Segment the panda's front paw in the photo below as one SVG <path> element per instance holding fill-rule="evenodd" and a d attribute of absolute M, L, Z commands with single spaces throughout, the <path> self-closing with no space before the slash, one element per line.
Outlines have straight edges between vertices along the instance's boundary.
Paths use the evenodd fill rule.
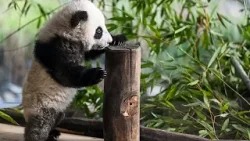
<path fill-rule="evenodd" d="M 47 140 L 45 141 L 57 141 L 60 135 L 61 135 L 60 131 L 59 131 L 55 129 L 53 129 L 49 134 L 49 136 Z"/>
<path fill-rule="evenodd" d="M 106 71 L 101 68 L 91 68 L 86 75 L 87 77 L 87 79 L 83 80 L 83 81 L 87 82 L 85 86 L 89 86 L 97 84 L 100 82 L 106 77 L 107 73 Z"/>
<path fill-rule="evenodd" d="M 113 41 L 110 43 L 108 44 L 111 46 L 117 46 L 125 44 L 126 41 L 128 41 L 127 37 L 123 34 L 118 34 L 120 35 L 112 35 Z"/>

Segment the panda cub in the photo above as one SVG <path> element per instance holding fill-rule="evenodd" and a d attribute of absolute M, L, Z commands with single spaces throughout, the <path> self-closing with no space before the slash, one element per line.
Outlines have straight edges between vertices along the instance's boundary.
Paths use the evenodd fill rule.
<path fill-rule="evenodd" d="M 24 137 L 26 141 L 50 141 L 55 140 L 60 133 L 54 129 L 64 117 L 64 112 L 72 100 L 76 93 L 78 88 L 80 88 L 97 84 L 105 78 L 106 72 L 101 68 L 87 68 L 80 64 L 85 60 L 95 59 L 105 52 L 107 46 L 111 45 L 115 45 L 123 43 L 127 40 L 125 36 L 121 35 L 113 36 L 107 31 L 103 14 L 93 3 L 88 0 L 72 0 L 53 16 L 39 32 L 35 45 L 34 54 L 34 58 L 23 87 L 23 101 L 22 101 L 26 123 L 25 132 Z"/>

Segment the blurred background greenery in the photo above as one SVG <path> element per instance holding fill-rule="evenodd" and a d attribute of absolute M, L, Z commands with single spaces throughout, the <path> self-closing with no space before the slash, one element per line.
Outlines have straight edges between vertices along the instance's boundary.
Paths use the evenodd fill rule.
<path fill-rule="evenodd" d="M 94 0 L 94 2 L 105 14 L 109 31 L 114 34 L 124 33 L 129 39 L 140 43 L 142 48 L 141 101 L 141 124 L 147 127 L 158 128 L 170 131 L 176 132 L 193 134 L 212 139 L 250 139 L 250 89 L 247 89 L 247 83 L 242 80 L 249 81 L 250 57 L 250 46 L 249 42 L 250 36 L 250 29 L 249 0 L 128 0 Z M 0 84 L 4 84 L 7 81 L 21 87 L 25 75 L 29 67 L 32 56 L 33 44 L 37 32 L 46 20 L 61 6 L 69 0 L 52 0 L 48 1 L 40 0 L 0 0 L 0 76 L 2 76 Z M 103 84 L 86 88 L 80 90 L 71 107 L 71 111 L 74 111 L 74 116 L 79 116 L 87 118 L 98 119 L 102 119 L 103 88 Z M 98 62 L 88 62 L 87 65 L 103 65 L 104 55 Z M 7 115 L 0 111 L 3 118 L 10 119 Z M 245 77 L 240 77 L 242 73 L 246 73 Z M 236 67 L 242 67 L 243 69 L 239 71 Z"/>

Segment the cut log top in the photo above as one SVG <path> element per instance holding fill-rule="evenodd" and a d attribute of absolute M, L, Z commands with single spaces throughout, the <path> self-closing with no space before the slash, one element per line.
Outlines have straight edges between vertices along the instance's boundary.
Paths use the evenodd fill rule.
<path fill-rule="evenodd" d="M 108 47 L 108 51 L 112 51 L 111 52 L 115 51 L 116 52 L 118 51 L 121 52 L 119 51 L 124 52 L 131 51 L 135 51 L 141 48 L 140 47 L 139 45 L 123 45 L 121 46 L 112 46 Z"/>

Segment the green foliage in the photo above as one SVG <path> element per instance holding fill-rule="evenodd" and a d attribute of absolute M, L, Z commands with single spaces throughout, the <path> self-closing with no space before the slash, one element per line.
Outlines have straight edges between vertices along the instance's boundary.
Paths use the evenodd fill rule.
<path fill-rule="evenodd" d="M 239 139 L 250 139 L 250 122 L 249 101 L 243 97 L 247 90 L 231 62 L 231 56 L 236 57 L 249 76 L 250 64 L 250 42 L 249 44 L 250 34 L 249 13 L 246 8 L 242 15 L 243 19 L 235 19 L 218 12 L 219 0 L 199 0 L 197 1 L 189 0 L 101 0 L 96 3 L 106 12 L 108 30 L 114 33 L 125 33 L 130 39 L 134 39 L 147 43 L 143 47 L 147 55 L 143 56 L 142 60 L 141 87 L 141 122 L 144 126 L 158 128 L 176 132 L 195 134 L 212 139 L 224 138 Z M 74 100 L 73 105 L 81 108 L 84 112 L 86 117 L 93 118 L 100 118 L 102 109 L 103 93 L 97 86 L 82 89 Z M 46 20 L 51 12 L 45 9 L 46 5 L 34 4 L 38 9 L 40 17 L 33 20 L 37 22 L 37 27 L 41 26 L 41 19 Z M 14 0 L 9 5 L 25 15 L 28 15 L 29 7 L 31 1 L 22 0 L 22 6 L 16 5 Z M 155 96 L 147 96 L 157 87 L 161 87 Z"/>
<path fill-rule="evenodd" d="M 4 119 L 9 122 L 13 124 L 18 125 L 18 124 L 14 119 L 9 116 L 10 115 L 5 114 L 3 110 L 0 110 L 0 118 Z"/>
<path fill-rule="evenodd" d="M 96 86 L 91 86 L 93 87 L 89 87 L 82 89 L 84 90 L 80 90 L 74 99 L 73 104 L 73 106 L 75 106 L 81 109 L 86 117 L 91 118 L 101 118 L 102 114 L 103 96 L 103 91 L 102 91 Z"/>
<path fill-rule="evenodd" d="M 144 57 L 142 66 L 141 89 L 142 95 L 141 118 L 142 124 L 149 127 L 160 128 L 172 131 L 195 134 L 213 139 L 223 138 L 250 139 L 249 132 L 250 119 L 248 110 L 243 108 L 239 103 L 239 100 L 249 106 L 249 102 L 241 95 L 247 90 L 241 79 L 238 78 L 234 68 L 231 63 L 231 56 L 238 58 L 245 69 L 249 71 L 249 46 L 247 45 L 248 31 L 241 28 L 249 28 L 241 24 L 235 24 L 231 19 L 217 12 L 217 5 L 219 1 L 212 1 L 208 2 L 200 1 L 197 2 L 182 0 L 175 1 L 171 0 L 165 1 L 159 0 L 149 1 L 140 1 L 128 0 L 122 2 L 121 10 L 117 10 L 117 2 L 116 7 L 112 7 L 114 17 L 110 18 L 109 29 L 118 32 L 125 32 L 131 39 L 140 37 L 146 42 L 150 49 L 149 58 Z M 237 28 L 240 37 L 236 40 L 232 40 L 228 33 L 233 34 L 238 33 L 228 31 L 230 27 Z M 160 86 L 161 88 L 157 95 L 152 97 L 147 96 L 148 89 L 152 90 L 156 86 Z"/>
<path fill-rule="evenodd" d="M 0 36 L 0 44 L 2 44 L 8 39 L 15 34 L 20 33 L 21 36 L 23 33 L 26 38 L 20 41 L 27 44 L 28 41 L 32 43 L 37 32 L 38 28 L 40 28 L 43 23 L 49 18 L 51 14 L 61 7 L 57 0 L 52 0 L 48 3 L 41 0 L 8 0 L 6 1 L 0 1 L 0 6 L 2 14 L 0 16 L 1 24 L 1 28 L 3 28 L 2 33 L 6 35 L 3 37 Z M 27 39 L 27 32 L 28 32 L 31 39 Z"/>

